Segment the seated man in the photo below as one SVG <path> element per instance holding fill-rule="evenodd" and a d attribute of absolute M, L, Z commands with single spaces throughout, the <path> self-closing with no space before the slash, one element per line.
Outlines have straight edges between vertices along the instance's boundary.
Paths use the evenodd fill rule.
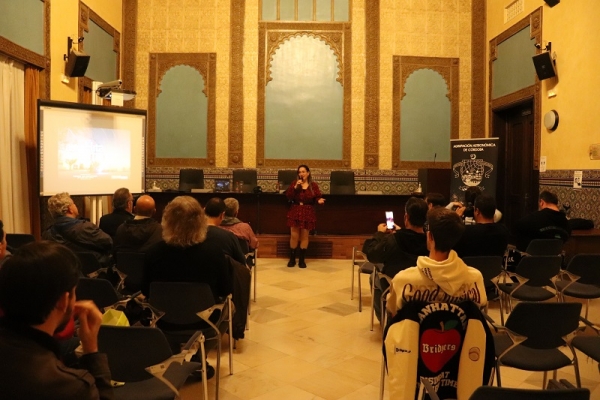
<path fill-rule="evenodd" d="M 465 228 L 460 218 L 456 213 L 444 208 L 434 208 L 428 212 L 427 219 L 428 230 L 426 233 L 429 256 L 422 256 L 417 259 L 416 266 L 404 270 L 398 273 L 393 279 L 387 306 L 389 312 L 394 316 L 410 300 L 427 301 L 458 302 L 465 300 L 471 300 L 483 308 L 487 303 L 487 299 L 482 275 L 477 269 L 467 266 L 452 249 L 457 243 Z"/>
<path fill-rule="evenodd" d="M 482 194 L 475 199 L 474 208 L 474 215 L 475 225 L 465 225 L 465 231 L 454 249 L 461 258 L 469 256 L 504 256 L 508 243 L 509 230 L 502 224 L 494 223 L 494 213 L 496 209 L 496 204 L 494 198 L 488 194 Z"/>
<path fill-rule="evenodd" d="M 124 251 L 144 253 L 154 244 L 162 240 L 162 231 L 161 224 L 152 217 L 156 211 L 154 199 L 150 196 L 146 195 L 142 195 L 138 199 L 135 206 L 135 218 L 127 220 L 118 227 L 114 239 L 114 254 L 120 251 Z"/>
<path fill-rule="evenodd" d="M 460 217 L 462 218 L 465 225 L 472 225 L 476 223 L 474 219 L 474 212 L 473 208 L 476 198 L 482 194 L 482 190 L 477 186 L 472 186 L 467 188 L 464 195 L 465 199 L 464 203 L 456 202 L 451 202 L 445 207 L 457 212 Z M 502 218 L 502 214 L 499 210 L 495 209 L 494 213 L 493 222 L 499 222 Z"/>
<path fill-rule="evenodd" d="M 243 222 L 238 219 L 237 216 L 239 209 L 239 203 L 237 199 L 233 198 L 227 198 L 223 201 L 226 207 L 224 217 L 221 222 L 220 227 L 229 231 L 239 238 L 246 240 L 250 249 L 256 249 L 258 246 L 258 240 L 251 227 L 248 223 Z"/>
<path fill-rule="evenodd" d="M 221 198 L 215 197 L 206 202 L 205 209 L 204 208 L 208 223 L 208 229 L 206 238 L 206 242 L 221 249 L 224 253 L 243 265 L 246 265 L 245 256 L 240 246 L 240 244 L 237 238 L 232 232 L 219 228 L 224 218 L 226 208 L 225 204 Z"/>
<path fill-rule="evenodd" d="M 100 218 L 99 225 L 100 229 L 114 238 L 118 227 L 126 221 L 134 218 L 134 215 L 131 213 L 133 208 L 133 197 L 127 188 L 120 188 L 115 191 L 112 201 L 113 207 L 112 213 L 104 215 Z"/>
<path fill-rule="evenodd" d="M 534 239 L 545 239 L 560 238 L 565 242 L 569 237 L 572 232 L 565 214 L 558 209 L 558 199 L 556 195 L 548 191 L 542 191 L 539 196 L 539 210 L 532 213 L 516 222 L 513 228 L 513 232 L 516 238 L 516 248 L 522 251 L 526 251 L 528 245 Z"/>
<path fill-rule="evenodd" d="M 425 200 L 428 206 L 428 210 L 436 207 L 442 207 L 446 206 L 446 199 L 442 194 L 433 192 L 431 193 L 427 193 L 426 198 Z"/>
<path fill-rule="evenodd" d="M 427 249 L 426 236 L 423 230 L 428 208 L 425 201 L 415 197 L 410 197 L 405 206 L 404 223 L 405 229 L 399 228 L 389 234 L 385 223 L 380 224 L 377 232 L 373 238 L 364 242 L 363 251 L 370 262 L 383 264 L 382 272 L 392 279 L 397 273 L 404 269 L 415 265 L 418 256 L 429 254 Z M 380 298 L 383 292 L 389 286 L 386 280 L 376 280 L 373 296 L 375 313 L 378 319 L 381 320 Z"/>
<path fill-rule="evenodd" d="M 72 251 L 60 244 L 46 241 L 28 243 L 18 249 L 12 257 L 8 259 L 0 270 L 0 308 L 5 314 L 0 320 L 0 372 L 0 392 L 2 398 L 20 399 L 114 399 L 106 355 L 98 353 L 97 336 L 101 324 L 102 314 L 91 301 L 75 301 L 75 289 L 79 276 L 79 261 Z M 74 316 L 79 320 L 78 334 L 84 352 L 78 363 L 83 369 L 67 368 L 59 358 L 59 345 L 51 335 L 63 328 Z"/>
<path fill-rule="evenodd" d="M 92 252 L 99 261 L 102 267 L 109 267 L 112 263 L 111 255 L 112 249 L 112 241 L 111 237 L 100 229 L 93 223 L 77 218 L 79 214 L 77 207 L 70 197 L 68 193 L 62 192 L 51 197 L 48 201 L 48 209 L 51 215 L 54 219 L 53 224 L 42 235 L 42 239 L 58 242 L 65 245 L 75 252 Z"/>

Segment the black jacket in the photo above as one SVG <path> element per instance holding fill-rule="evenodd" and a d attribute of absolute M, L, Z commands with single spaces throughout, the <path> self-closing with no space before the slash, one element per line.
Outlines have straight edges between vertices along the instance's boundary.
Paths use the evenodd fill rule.
<path fill-rule="evenodd" d="M 133 219 L 127 220 L 119 226 L 114 237 L 114 253 L 121 251 L 125 251 L 145 253 L 150 247 L 162 240 L 162 228 L 160 223 L 152 218 L 144 218 L 140 219 Z"/>
<path fill-rule="evenodd" d="M 222 250 L 224 254 L 229 256 L 240 263 L 244 265 L 246 264 L 245 256 L 241 248 L 238 238 L 231 232 L 216 226 L 209 225 L 205 243 L 211 246 L 214 246 Z"/>
<path fill-rule="evenodd" d="M 113 239 L 115 235 L 119 226 L 125 222 L 134 218 L 134 215 L 125 210 L 121 209 L 115 209 L 112 213 L 104 215 L 100 219 L 99 224 L 99 228 L 109 235 L 110 235 Z"/>
<path fill-rule="evenodd" d="M 112 263 L 112 238 L 89 221 L 63 216 L 62 216 L 55 219 L 51 227 L 41 234 L 43 239 L 57 242 L 65 245 L 75 252 L 92 252 L 103 267 L 109 267 Z"/>
<path fill-rule="evenodd" d="M 105 354 L 97 353 L 83 355 L 78 362 L 83 369 L 74 369 L 66 367 L 59 358 L 58 343 L 51 337 L 45 333 L 30 327 L 12 323 L 3 320 L 0 325 L 0 359 L 4 361 L 0 365 L 0 397 L 8 399 L 22 399 L 41 400 L 76 399 L 81 400 L 114 399 L 108 362 Z"/>
<path fill-rule="evenodd" d="M 427 249 L 426 236 L 424 233 L 419 233 L 409 229 L 400 229 L 391 234 L 381 232 L 377 232 L 372 239 L 366 240 L 363 246 L 363 252 L 366 254 L 369 261 L 375 263 L 383 263 L 384 265 L 382 272 L 388 276 L 393 278 L 398 272 L 409 267 L 415 266 L 418 256 L 430 254 Z"/>
<path fill-rule="evenodd" d="M 554 210 L 545 207 L 544 209 L 531 213 L 515 223 L 513 227 L 513 232 L 516 237 L 516 248 L 525 252 L 532 239 L 544 239 L 561 238 L 564 242 L 569 238 L 571 231 L 567 218 L 563 212 Z"/>
<path fill-rule="evenodd" d="M 464 232 L 454 249 L 461 258 L 469 256 L 504 256 L 508 243 L 509 230 L 503 224 L 495 223 L 486 223 L 484 224 L 466 225 Z"/>

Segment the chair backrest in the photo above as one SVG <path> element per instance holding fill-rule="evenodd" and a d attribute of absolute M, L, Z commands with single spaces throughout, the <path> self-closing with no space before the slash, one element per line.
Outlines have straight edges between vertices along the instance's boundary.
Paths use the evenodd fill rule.
<path fill-rule="evenodd" d="M 278 181 L 280 184 L 280 189 L 282 190 L 286 189 L 291 185 L 294 180 L 296 180 L 298 175 L 296 170 L 279 170 L 278 173 Z"/>
<path fill-rule="evenodd" d="M 118 252 L 116 255 L 116 267 L 119 271 L 127 276 L 127 280 L 130 285 L 137 288 L 141 287 L 144 265 L 145 253 L 127 252 Z"/>
<path fill-rule="evenodd" d="M 575 331 L 579 325 L 579 317 L 582 307 L 582 303 L 532 302 L 519 302 L 509 316 L 505 324 L 506 328 L 517 334 L 528 337 L 521 345 L 536 349 L 549 349 L 556 348 L 565 344 L 563 337 Z"/>
<path fill-rule="evenodd" d="M 516 268 L 516 273 L 519 275 L 528 279 L 526 285 L 539 287 L 544 286 L 554 286 L 550 279 L 559 274 L 562 263 L 562 259 L 561 256 L 555 255 L 550 256 L 528 256 L 521 258 Z"/>
<path fill-rule="evenodd" d="M 192 189 L 204 189 L 204 174 L 202 169 L 181 169 L 179 175 L 179 191 L 189 191 Z"/>
<path fill-rule="evenodd" d="M 561 239 L 535 239 L 530 242 L 525 251 L 527 254 L 532 255 L 540 256 L 547 255 L 557 255 L 561 253 L 564 241 Z"/>
<path fill-rule="evenodd" d="M 211 307 L 215 304 L 213 293 L 209 285 L 205 283 L 177 282 L 153 282 L 150 284 L 149 301 L 152 306 L 165 313 L 161 321 L 177 325 L 187 325 L 200 322 L 201 318 L 196 314 Z"/>
<path fill-rule="evenodd" d="M 95 303 L 97 307 L 101 309 L 112 306 L 120 300 L 119 296 L 109 280 L 98 278 L 88 278 L 84 277 L 79 279 L 76 289 L 76 298 L 79 300 L 91 300 Z"/>
<path fill-rule="evenodd" d="M 233 191 L 237 190 L 238 182 L 243 182 L 241 193 L 252 193 L 254 189 L 257 185 L 257 171 L 254 169 L 233 169 Z"/>
<path fill-rule="evenodd" d="M 464 257 L 463 260 L 468 266 L 475 268 L 480 271 L 483 277 L 486 284 L 499 275 L 502 271 L 503 257 L 499 256 L 472 256 L 468 257 Z"/>
<path fill-rule="evenodd" d="M 145 368 L 162 362 L 172 356 L 171 349 L 163 333 L 158 328 L 139 327 L 135 326 L 129 327 L 110 326 L 102 325 L 98 335 L 98 343 L 99 351 L 107 354 L 112 380 L 120 382 L 136 382 L 152 378 L 151 374 L 147 372 Z"/>
<path fill-rule="evenodd" d="M 600 286 L 600 254 L 585 254 L 581 253 L 574 256 L 570 261 L 567 267 L 568 271 L 580 277 L 577 282 L 580 283 Z"/>
<path fill-rule="evenodd" d="M 469 400 L 504 400 L 508 399 L 513 400 L 590 400 L 590 390 L 586 388 L 561 389 L 545 390 L 511 388 L 492 386 L 482 386 L 475 391 Z"/>
<path fill-rule="evenodd" d="M 430 381 L 436 390 L 437 396 L 441 399 L 467 398 L 480 386 L 489 382 L 495 358 L 493 336 L 476 303 L 467 301 L 456 304 L 448 303 L 408 302 L 396 315 L 384 332 L 385 341 L 384 350 L 388 369 L 390 398 L 415 399 L 416 384 L 424 378 Z"/>
<path fill-rule="evenodd" d="M 31 242 L 35 241 L 35 237 L 33 235 L 29 234 L 10 233 L 6 233 L 6 238 L 7 246 L 12 249 L 17 249 L 23 245 Z"/>
<path fill-rule="evenodd" d="M 87 277 L 98 272 L 102 267 L 99 261 L 94 253 L 90 252 L 76 252 L 76 256 L 77 255 L 81 263 L 81 270 L 83 275 Z"/>
<path fill-rule="evenodd" d="M 355 182 L 354 171 L 332 171 L 330 177 L 330 194 L 355 194 Z"/>

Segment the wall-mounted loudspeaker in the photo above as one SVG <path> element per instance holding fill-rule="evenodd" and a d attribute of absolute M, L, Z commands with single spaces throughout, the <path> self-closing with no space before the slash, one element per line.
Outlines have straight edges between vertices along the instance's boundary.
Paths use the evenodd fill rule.
<path fill-rule="evenodd" d="M 89 64 L 90 56 L 82 52 L 73 49 L 69 52 L 65 67 L 65 75 L 71 77 L 83 77 Z"/>
<path fill-rule="evenodd" d="M 551 7 L 552 7 L 559 3 L 561 1 L 559 0 L 544 0 L 546 3 L 547 4 Z"/>
<path fill-rule="evenodd" d="M 554 61 L 551 56 L 550 52 L 543 52 L 543 53 L 533 56 L 533 61 L 536 71 L 539 80 L 543 80 L 557 76 L 555 68 Z"/>

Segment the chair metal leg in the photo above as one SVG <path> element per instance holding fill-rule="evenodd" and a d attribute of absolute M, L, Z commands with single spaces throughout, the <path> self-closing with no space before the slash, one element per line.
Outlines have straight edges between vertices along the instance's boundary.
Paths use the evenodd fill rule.
<path fill-rule="evenodd" d="M 371 302 L 371 314 L 370 331 L 373 331 L 374 327 L 374 301 L 375 303 L 374 294 L 374 290 L 376 274 L 375 275 L 375 271 L 371 276 L 371 297 L 372 301 Z"/>
<path fill-rule="evenodd" d="M 501 381 L 500 366 L 498 362 L 496 362 L 496 374 L 497 386 L 500 387 L 501 387 Z"/>
<path fill-rule="evenodd" d="M 253 285 L 253 289 L 254 295 L 253 293 L 254 298 L 254 302 L 256 302 L 257 282 L 257 258 L 256 251 L 255 249 L 254 265 L 252 269 L 253 271 L 253 280 L 254 280 Z"/>
<path fill-rule="evenodd" d="M 384 395 L 385 375 L 386 370 L 385 365 L 385 357 L 382 355 L 381 369 L 380 374 L 380 385 L 379 400 L 383 400 Z"/>
<path fill-rule="evenodd" d="M 216 394 L 215 396 L 215 400 L 218 400 L 219 396 L 219 389 L 220 375 L 221 353 L 221 337 L 219 333 L 217 331 L 217 339 L 216 337 L 217 343 L 217 362 L 216 367 L 215 386 L 216 386 L 215 390 Z M 230 342 L 231 340 L 231 335 L 230 337 Z"/>
<path fill-rule="evenodd" d="M 358 290 L 359 308 L 358 306 L 359 312 L 362 312 L 362 295 L 361 276 L 361 272 L 359 267 L 357 279 L 358 279 Z"/>
<path fill-rule="evenodd" d="M 204 339 L 203 337 L 200 346 L 201 355 L 202 373 L 203 397 L 204 400 L 208 400 L 208 392 L 207 373 L 206 352 L 204 344 Z"/>
<path fill-rule="evenodd" d="M 543 376 L 543 380 L 542 389 L 545 389 L 547 386 L 547 371 L 544 371 Z"/>
<path fill-rule="evenodd" d="M 581 388 L 581 380 L 579 368 L 578 361 L 576 353 L 573 349 L 571 349 L 574 356 L 573 363 L 574 368 L 575 370 L 576 384 L 578 388 Z M 600 368 L 600 363 L 599 365 L 599 370 Z"/>
<path fill-rule="evenodd" d="M 232 304 L 231 297 L 228 297 L 229 304 L 228 311 L 228 316 L 229 320 L 228 322 L 230 335 L 229 333 L 229 367 L 230 375 L 233 375 L 233 365 L 232 361 L 233 347 L 233 338 L 231 334 L 233 331 L 232 316 L 233 318 Z"/>
<path fill-rule="evenodd" d="M 351 300 L 353 300 L 354 288 L 354 272 L 355 268 L 354 261 L 353 259 L 352 271 L 351 282 Z"/>

